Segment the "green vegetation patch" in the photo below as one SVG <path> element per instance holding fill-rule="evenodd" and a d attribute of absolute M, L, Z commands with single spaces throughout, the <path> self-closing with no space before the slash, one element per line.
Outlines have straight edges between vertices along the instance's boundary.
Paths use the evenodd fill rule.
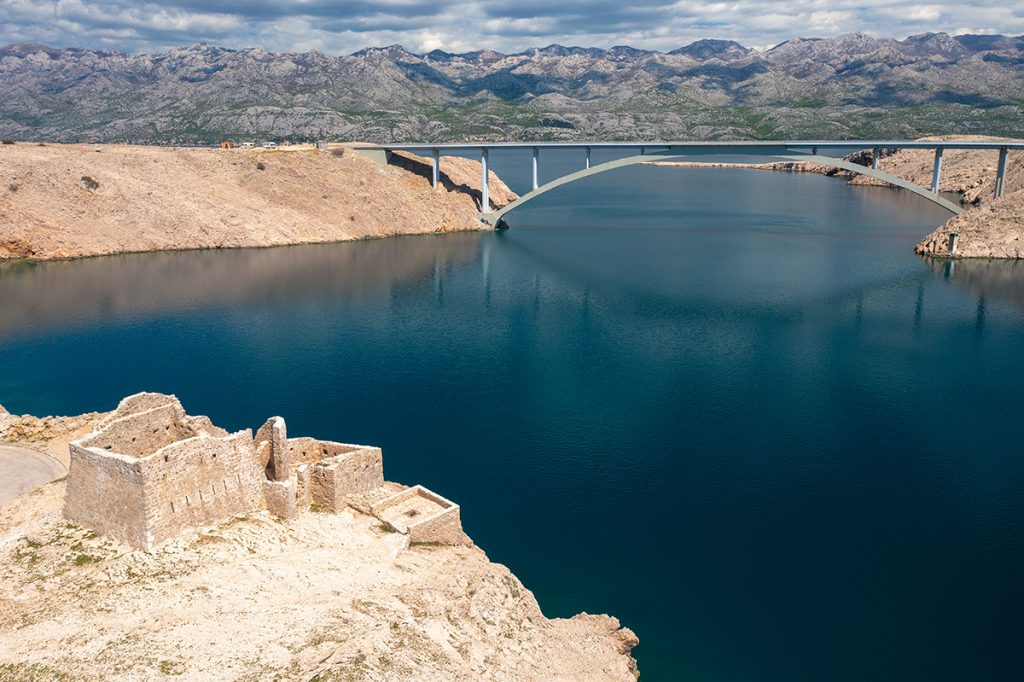
<path fill-rule="evenodd" d="M 78 554 L 74 559 L 73 563 L 77 566 L 83 566 L 92 563 L 96 563 L 102 561 L 102 558 L 87 554 Z"/>

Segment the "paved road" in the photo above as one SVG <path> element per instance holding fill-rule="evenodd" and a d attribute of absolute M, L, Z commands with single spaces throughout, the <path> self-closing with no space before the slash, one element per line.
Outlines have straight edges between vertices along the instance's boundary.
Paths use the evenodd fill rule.
<path fill-rule="evenodd" d="M 21 447 L 0 444 L 0 509 L 37 486 L 60 478 L 66 475 L 66 470 L 60 462 L 39 452 Z"/>

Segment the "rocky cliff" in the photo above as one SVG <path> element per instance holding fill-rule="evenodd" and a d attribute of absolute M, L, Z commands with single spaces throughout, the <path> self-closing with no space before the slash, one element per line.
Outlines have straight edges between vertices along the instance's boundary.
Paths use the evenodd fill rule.
<path fill-rule="evenodd" d="M 916 247 L 916 252 L 922 255 L 943 257 L 1019 259 L 1024 258 L 1024 189 L 1018 189 L 953 218 L 924 238 Z M 950 254 L 950 237 L 953 233 L 957 235 L 956 253 Z"/>
<path fill-rule="evenodd" d="M 546 619 L 533 595 L 506 567 L 491 562 L 478 547 L 404 546 L 399 535 L 387 532 L 377 520 L 351 509 L 340 514 L 309 512 L 287 522 L 260 512 L 168 542 L 153 554 L 136 551 L 67 523 L 60 514 L 65 482 L 59 481 L 38 488 L 0 511 L 0 677 L 10 681 L 52 679 L 97 680 L 117 679 L 362 680 L 484 679 L 635 680 L 638 671 L 630 652 L 639 640 L 612 617 L 582 614 L 568 619 Z M 7 415 L 0 422 L 0 440 L 56 448 L 91 428 L 104 414 L 39 419 Z"/>
<path fill-rule="evenodd" d="M 995 184 L 998 153 L 993 151 L 951 150 L 944 153 L 940 190 L 959 194 L 966 210 L 961 214 L 952 218 L 924 238 L 915 248 L 916 253 L 927 256 L 969 258 L 1024 258 L 1024 152 L 1009 152 L 1003 196 L 995 199 Z M 880 169 L 905 178 L 922 186 L 930 186 L 934 157 L 930 150 L 903 150 L 880 159 Z M 850 184 L 873 184 L 874 180 L 862 176 L 852 180 Z M 950 235 L 957 234 L 956 253 L 950 253 Z M 976 136 L 977 140 L 992 140 L 997 138 Z"/>

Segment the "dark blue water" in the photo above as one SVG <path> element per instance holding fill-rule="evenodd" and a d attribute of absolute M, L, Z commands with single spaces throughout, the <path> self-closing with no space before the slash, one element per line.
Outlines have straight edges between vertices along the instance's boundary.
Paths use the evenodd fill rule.
<path fill-rule="evenodd" d="M 493 559 L 507 564 L 536 595 L 549 617 L 585 611 L 614 613 L 642 639 L 635 652 L 645 679 L 734 680 L 1015 680 L 1024 678 L 1024 422 L 1024 268 L 1002 263 L 930 263 L 912 255 L 913 244 L 947 216 L 916 196 L 819 177 L 737 170 L 703 171 L 644 167 L 603 175 L 546 196 L 510 219 L 510 231 L 260 250 L 151 254 L 57 263 L 0 265 L 0 401 L 13 411 L 48 414 L 112 408 L 123 395 L 142 390 L 175 392 L 189 409 L 229 428 L 255 427 L 273 413 L 287 417 L 290 433 L 382 445 L 388 479 L 423 484 L 461 503 L 465 528 Z"/>

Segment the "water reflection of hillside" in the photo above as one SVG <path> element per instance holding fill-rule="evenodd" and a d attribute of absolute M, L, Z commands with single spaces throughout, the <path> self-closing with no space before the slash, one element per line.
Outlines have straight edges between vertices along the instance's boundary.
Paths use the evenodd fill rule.
<path fill-rule="evenodd" d="M 458 234 L 442 238 L 416 237 L 321 245 L 237 250 L 172 252 L 126 255 L 44 263 L 14 262 L 0 265 L 0 339 L 50 328 L 87 325 L 92 320 L 124 320 L 206 308 L 243 307 L 249 304 L 326 299 L 354 304 L 388 294 L 394 286 L 433 276 L 477 257 L 479 234 Z"/>
<path fill-rule="evenodd" d="M 982 299 L 999 300 L 1024 309 L 1024 262 L 1013 260 L 997 260 L 967 259 L 955 260 L 928 258 L 922 258 L 932 270 L 957 287 L 972 293 Z"/>

